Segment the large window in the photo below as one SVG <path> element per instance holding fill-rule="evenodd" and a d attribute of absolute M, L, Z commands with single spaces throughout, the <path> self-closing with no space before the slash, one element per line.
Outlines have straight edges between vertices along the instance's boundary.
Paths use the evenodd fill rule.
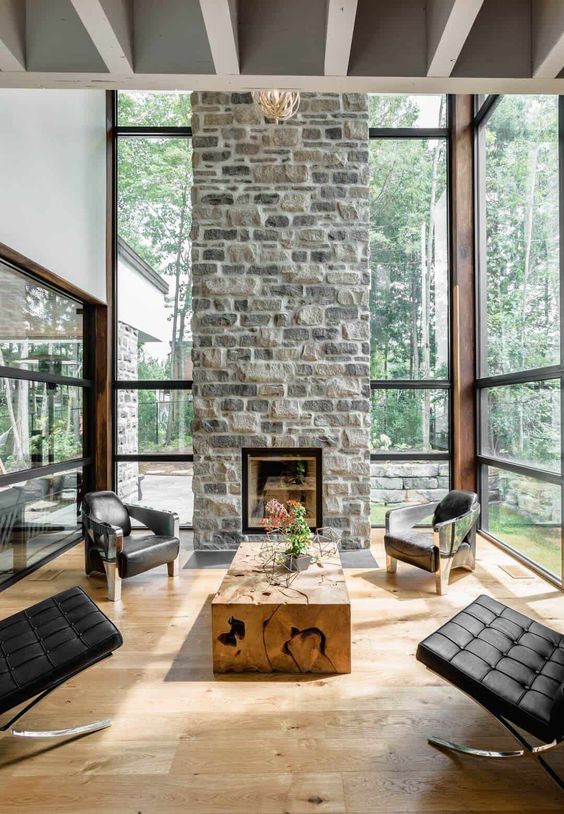
<path fill-rule="evenodd" d="M 561 292 L 560 224 L 562 216 L 559 205 L 560 167 L 559 123 L 562 119 L 561 104 L 558 96 L 489 96 L 476 114 L 478 245 L 478 352 L 479 462 L 483 529 L 525 559 L 562 581 L 561 509 L 563 488 L 561 419 L 562 415 Z"/>
<path fill-rule="evenodd" d="M 78 512 L 82 496 L 84 478 L 89 476 L 88 440 L 89 428 L 85 413 L 91 382 L 86 367 L 90 359 L 84 352 L 84 305 L 36 281 L 11 265 L 0 260 L 0 586 L 6 585 L 80 537 Z"/>
<path fill-rule="evenodd" d="M 115 434 L 116 487 L 123 501 L 177 511 L 184 527 L 192 523 L 192 445 L 191 280 L 190 234 L 191 222 L 192 155 L 190 121 L 190 93 L 118 92 L 116 101 L 117 205 L 116 275 Z"/>
<path fill-rule="evenodd" d="M 440 500 L 449 489 L 450 453 L 450 392 L 448 188 L 448 154 L 447 97 L 440 95 L 412 96 L 382 95 L 370 96 L 370 252 L 372 281 L 370 299 L 371 321 L 371 377 L 372 399 L 371 432 L 371 513 L 373 525 L 383 525 L 386 511 L 399 505 Z"/>

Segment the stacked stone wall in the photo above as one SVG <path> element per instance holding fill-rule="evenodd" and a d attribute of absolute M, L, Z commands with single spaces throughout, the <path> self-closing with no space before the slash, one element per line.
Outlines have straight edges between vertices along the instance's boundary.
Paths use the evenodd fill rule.
<path fill-rule="evenodd" d="M 369 381 L 368 134 L 367 96 L 360 94 L 303 94 L 298 116 L 283 124 L 266 123 L 248 93 L 193 93 L 192 110 L 194 178 L 192 248 L 193 270 L 194 458 L 194 542 L 196 548 L 234 547 L 241 541 L 241 448 L 246 447 L 320 447 L 323 451 L 323 524 L 341 529 L 345 547 L 366 547 L 369 543 L 370 462 L 369 457 L 370 389 Z"/>

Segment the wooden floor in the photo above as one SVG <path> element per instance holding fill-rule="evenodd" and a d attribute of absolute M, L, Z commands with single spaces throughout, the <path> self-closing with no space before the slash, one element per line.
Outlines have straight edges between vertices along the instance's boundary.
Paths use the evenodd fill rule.
<path fill-rule="evenodd" d="M 564 595 L 539 578 L 513 579 L 499 565 L 513 561 L 486 541 L 479 541 L 479 559 L 476 573 L 454 572 L 447 597 L 436 596 L 432 577 L 401 563 L 395 577 L 386 576 L 381 539 L 375 539 L 373 549 L 381 568 L 346 570 L 353 615 L 352 675 L 333 677 L 230 677 L 215 681 L 211 673 L 210 599 L 222 579 L 223 570 L 182 570 L 179 579 L 168 579 L 164 568 L 124 583 L 121 605 L 106 602 L 103 581 L 84 578 L 80 546 L 48 564 L 33 575 L 0 594 L 0 618 L 67 587 L 82 584 L 120 628 L 126 642 L 113 658 L 67 682 L 24 719 L 28 728 L 59 728 L 111 716 L 114 726 L 103 732 L 65 743 L 18 740 L 7 736 L 0 740 L 0 814 L 119 812 L 123 814 L 260 814 L 412 812 L 564 812 L 564 796 L 533 761 L 497 761 L 444 755 L 425 741 L 431 733 L 499 749 L 515 746 L 477 706 L 415 662 L 416 643 L 482 592 L 488 594 L 553 627 L 564 631 Z M 564 753 L 551 760 L 564 773 Z"/>

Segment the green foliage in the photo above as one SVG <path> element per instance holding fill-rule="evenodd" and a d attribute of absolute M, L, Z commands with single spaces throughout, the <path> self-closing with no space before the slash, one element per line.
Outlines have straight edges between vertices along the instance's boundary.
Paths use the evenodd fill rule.
<path fill-rule="evenodd" d="M 487 270 L 486 313 L 487 371 L 489 375 L 559 363 L 559 220 L 558 165 L 558 96 L 504 96 L 485 127 L 485 191 Z"/>

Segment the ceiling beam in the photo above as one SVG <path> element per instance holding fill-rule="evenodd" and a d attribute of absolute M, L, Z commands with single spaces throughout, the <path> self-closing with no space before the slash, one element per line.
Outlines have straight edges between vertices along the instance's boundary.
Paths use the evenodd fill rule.
<path fill-rule="evenodd" d="M 217 75 L 236 75 L 240 74 L 237 4 L 236 0 L 199 0 L 215 69 Z"/>
<path fill-rule="evenodd" d="M 130 0 L 70 0 L 82 23 L 110 73 L 125 76 L 134 74 L 133 59 L 132 34 L 132 9 Z"/>
<path fill-rule="evenodd" d="M 435 77 L 449 77 L 456 63 L 482 5 L 485 0 L 431 0 L 427 7 L 427 75 Z"/>
<path fill-rule="evenodd" d="M 0 0 L 0 71 L 25 71 L 25 20 L 26 16 L 25 3 L 18 0 Z"/>
<path fill-rule="evenodd" d="M 559 0 L 537 0 L 532 9 L 532 73 L 534 77 L 551 79 L 557 77 L 564 67 L 564 4 Z"/>
<path fill-rule="evenodd" d="M 329 0 L 328 4 L 324 69 L 324 76 L 346 76 L 348 72 L 357 8 L 358 0 Z"/>

